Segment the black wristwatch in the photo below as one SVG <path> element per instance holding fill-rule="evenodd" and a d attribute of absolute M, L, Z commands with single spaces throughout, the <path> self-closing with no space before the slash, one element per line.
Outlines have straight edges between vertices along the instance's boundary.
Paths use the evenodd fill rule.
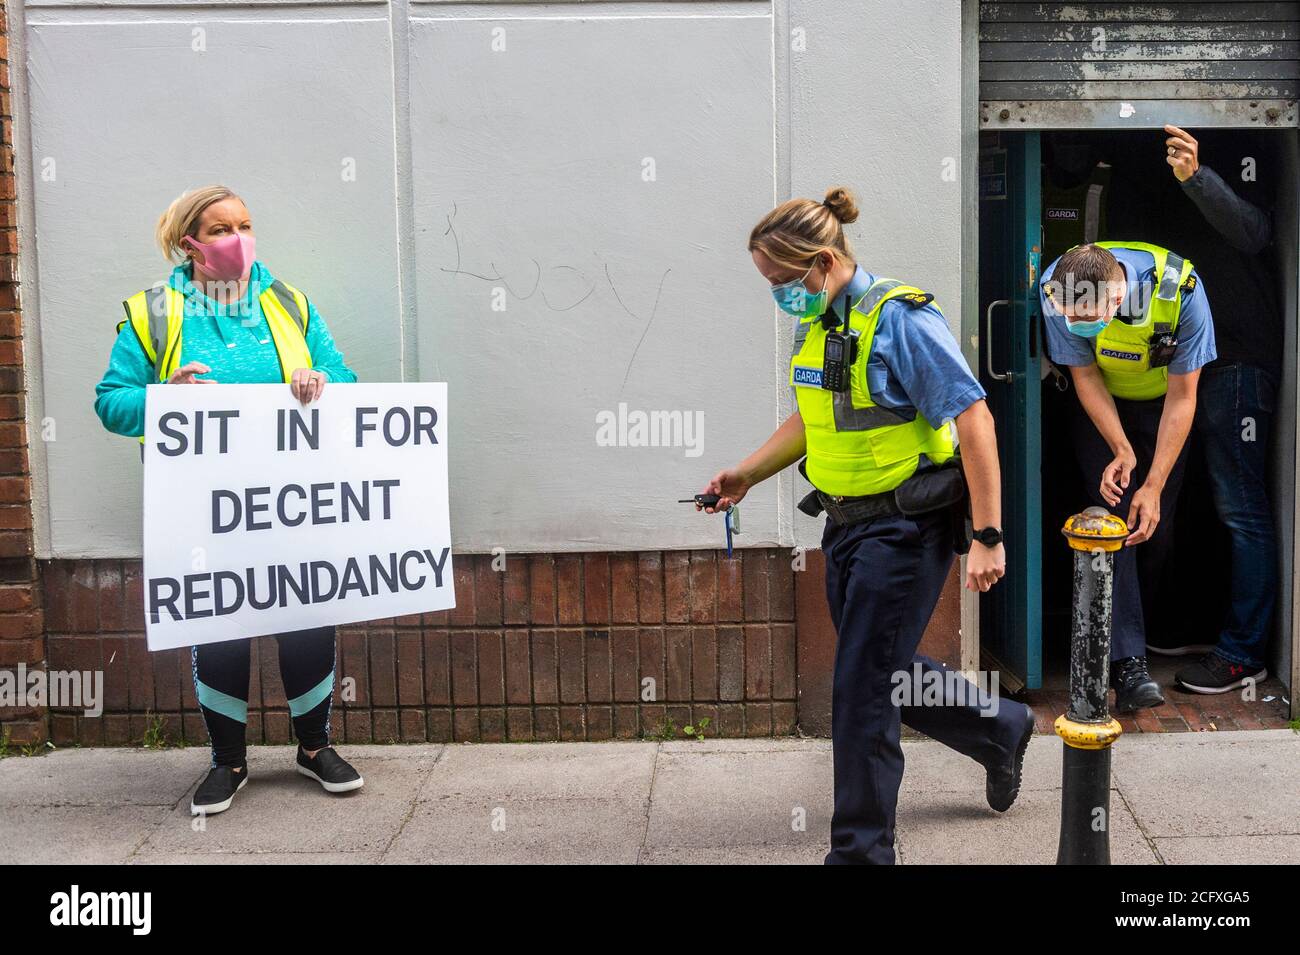
<path fill-rule="evenodd" d="M 985 527 L 987 528 L 973 531 L 973 539 L 988 547 L 992 547 L 1003 542 L 1004 538 L 1000 529 L 992 527 Z"/>

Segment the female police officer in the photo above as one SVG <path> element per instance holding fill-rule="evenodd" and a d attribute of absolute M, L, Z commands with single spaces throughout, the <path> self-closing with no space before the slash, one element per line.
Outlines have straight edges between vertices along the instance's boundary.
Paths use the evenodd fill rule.
<path fill-rule="evenodd" d="M 978 385 L 929 293 L 866 273 L 852 258 L 841 224 L 857 220 L 855 200 L 846 189 L 830 189 L 824 202 L 794 198 L 770 212 L 752 231 L 748 249 L 781 308 L 797 317 L 790 376 L 799 408 L 754 454 L 710 480 L 705 493 L 719 495 L 718 509 L 739 502 L 751 487 L 799 460 L 815 490 L 800 507 L 810 513 L 829 512 L 822 542 L 827 568 L 827 596 L 838 637 L 833 688 L 834 812 L 828 863 L 893 863 L 894 819 L 903 766 L 899 720 L 975 759 L 985 767 L 987 801 L 998 812 L 1008 809 L 1018 793 L 1023 755 L 1034 727 L 1030 710 L 1016 701 L 992 699 L 915 651 L 950 569 L 954 551 L 953 509 L 962 490 L 948 419 L 956 420 L 977 538 L 967 560 L 966 587 L 985 592 L 1005 573 L 1000 530 L 999 470 L 993 422 Z"/>
<path fill-rule="evenodd" d="M 303 293 L 273 276 L 256 255 L 250 214 L 240 198 L 224 186 L 193 189 L 174 200 L 158 222 L 156 237 L 167 259 L 181 258 L 167 281 L 128 298 L 106 374 L 96 388 L 96 411 L 107 430 L 130 436 L 143 435 L 146 386 L 156 384 L 288 382 L 294 397 L 305 404 L 321 396 L 326 382 L 355 382 L 356 376 L 346 364 L 322 319 Z M 250 671 L 250 640 L 203 644 L 192 649 L 193 680 L 212 747 L 211 770 L 192 798 L 192 814 L 224 812 L 248 780 L 245 743 Z M 362 787 L 363 778 L 329 746 L 329 716 L 334 684 L 335 634 L 333 626 L 277 635 L 281 676 L 298 741 L 297 768 L 333 794 Z"/>

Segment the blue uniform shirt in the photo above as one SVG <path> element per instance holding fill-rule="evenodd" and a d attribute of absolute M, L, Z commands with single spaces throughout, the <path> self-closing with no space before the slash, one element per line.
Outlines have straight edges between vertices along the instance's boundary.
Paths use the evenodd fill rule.
<path fill-rule="evenodd" d="M 1167 371 L 1172 374 L 1186 374 L 1202 367 L 1217 357 L 1212 317 L 1202 282 L 1194 269 L 1191 274 L 1197 277 L 1194 289 L 1182 292 L 1176 336 L 1179 344 Z M 1050 358 L 1058 365 L 1080 367 L 1095 363 L 1095 340 L 1074 334 L 1068 330 L 1066 319 L 1047 295 L 1046 286 L 1057 264 L 1058 258 L 1044 271 L 1040 285 L 1040 301 L 1046 322 L 1047 338 Z M 1127 285 L 1126 302 L 1120 309 L 1126 314 L 1134 314 L 1138 303 L 1151 301 L 1154 284 L 1154 257 L 1150 252 L 1118 248 L 1110 250 L 1124 268 Z"/>
<path fill-rule="evenodd" d="M 866 371 L 868 388 L 874 402 L 884 407 L 906 412 L 918 411 L 933 428 L 938 428 L 987 395 L 969 368 L 943 315 L 933 302 L 916 309 L 903 302 L 891 299 L 882 306 Z M 859 266 L 846 289 L 853 302 L 858 302 L 877 278 Z M 830 305 L 841 321 L 845 297 L 843 290 Z"/>

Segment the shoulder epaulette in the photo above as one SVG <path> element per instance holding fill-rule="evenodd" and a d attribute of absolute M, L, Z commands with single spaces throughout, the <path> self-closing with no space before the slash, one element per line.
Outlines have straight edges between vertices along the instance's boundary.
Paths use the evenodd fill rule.
<path fill-rule="evenodd" d="M 897 296 L 895 300 L 901 301 L 905 303 L 910 307 L 914 309 L 923 307 L 934 301 L 934 294 L 926 292 L 910 292 Z"/>

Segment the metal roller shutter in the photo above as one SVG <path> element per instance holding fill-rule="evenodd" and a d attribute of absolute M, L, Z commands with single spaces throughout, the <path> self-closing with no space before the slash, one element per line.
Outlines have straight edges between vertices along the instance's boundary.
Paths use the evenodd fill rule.
<path fill-rule="evenodd" d="M 1205 2 L 1178 0 L 1150 3 L 1076 2 L 984 2 L 979 5 L 979 80 L 982 129 L 1144 127 L 1170 122 L 1192 126 L 1296 127 L 1300 80 L 1300 2 Z"/>

